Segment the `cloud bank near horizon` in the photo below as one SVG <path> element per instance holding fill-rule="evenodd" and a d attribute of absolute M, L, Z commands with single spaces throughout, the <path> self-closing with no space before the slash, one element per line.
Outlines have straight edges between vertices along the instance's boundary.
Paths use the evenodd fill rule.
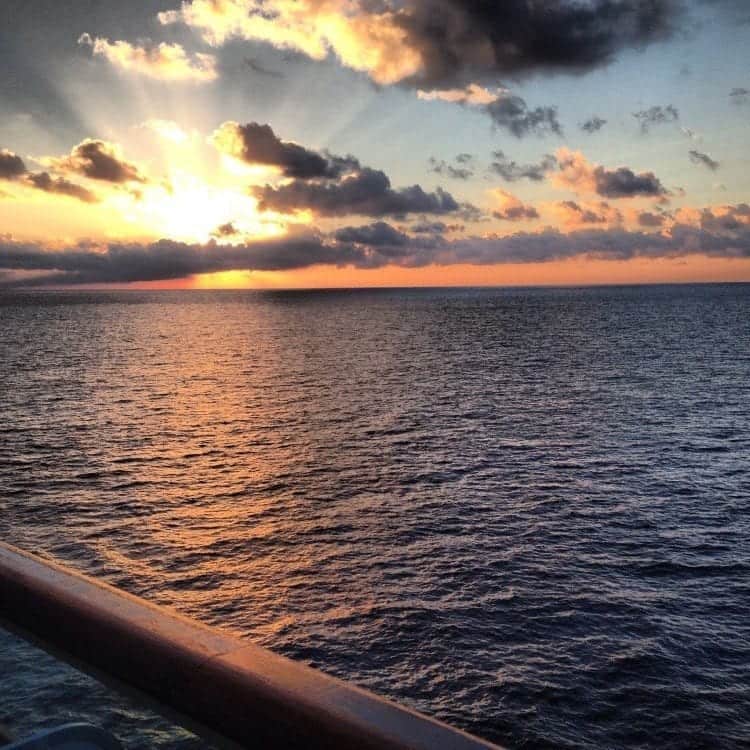
<path fill-rule="evenodd" d="M 519 232 L 505 236 L 475 236 L 458 239 L 446 239 L 439 223 L 434 234 L 408 233 L 384 222 L 355 227 L 343 227 L 329 234 L 303 228 L 287 236 L 232 245 L 215 242 L 191 244 L 167 240 L 150 243 L 111 243 L 104 245 L 81 244 L 63 249 L 50 249 L 41 244 L 18 242 L 8 238 L 0 241 L 0 286 L 35 286 L 126 283 L 180 279 L 195 275 L 227 271 L 287 271 L 319 265 L 373 269 L 391 265 L 413 268 L 435 265 L 479 265 L 543 263 L 581 257 L 622 261 L 638 257 L 673 258 L 697 254 L 718 258 L 750 258 L 750 205 L 741 204 L 713 209 L 684 211 L 666 231 L 628 230 L 620 227 L 578 229 L 568 232 L 548 227 L 538 232 Z M 517 216 L 529 209 L 504 193 L 504 208 Z M 568 207 L 572 212 L 580 212 L 580 206 Z"/>

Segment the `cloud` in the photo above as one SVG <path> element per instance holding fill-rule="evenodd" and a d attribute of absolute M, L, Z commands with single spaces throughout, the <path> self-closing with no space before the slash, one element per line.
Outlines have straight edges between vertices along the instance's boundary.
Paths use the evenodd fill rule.
<path fill-rule="evenodd" d="M 467 180 L 474 175 L 474 170 L 464 165 L 470 161 L 461 161 L 457 158 L 458 166 L 447 163 L 445 160 L 438 160 L 434 157 L 430 157 L 429 162 L 429 171 L 440 175 L 460 180 Z"/>
<path fill-rule="evenodd" d="M 101 56 L 120 69 L 165 81 L 203 83 L 215 80 L 218 76 L 215 57 L 209 54 L 197 53 L 191 57 L 180 44 L 165 43 L 155 44 L 148 42 L 142 46 L 134 45 L 126 41 L 119 40 L 112 42 L 102 38 L 93 38 L 87 33 L 83 33 L 78 40 L 79 45 L 90 47 L 94 56 Z"/>
<path fill-rule="evenodd" d="M 750 102 L 750 90 L 742 87 L 738 87 L 731 90 L 729 96 L 732 102 L 738 105 L 742 105 Z"/>
<path fill-rule="evenodd" d="M 411 239 L 408 235 L 398 230 L 389 224 L 381 221 L 372 224 L 355 227 L 345 227 L 336 231 L 334 235 L 339 242 L 362 244 L 377 247 L 402 247 L 409 244 Z"/>
<path fill-rule="evenodd" d="M 411 224 L 410 231 L 416 234 L 428 234 L 441 235 L 450 232 L 463 231 L 465 227 L 460 224 L 447 224 L 441 221 L 428 221 L 424 220 Z"/>
<path fill-rule="evenodd" d="M 99 201 L 95 194 L 83 187 L 60 177 L 56 178 L 51 177 L 48 172 L 40 172 L 38 173 L 30 173 L 27 178 L 27 181 L 36 188 L 45 192 L 58 194 L 76 198 L 87 203 L 93 203 Z"/>
<path fill-rule="evenodd" d="M 679 111 L 672 105 L 657 105 L 650 108 L 633 113 L 633 116 L 638 120 L 642 132 L 646 133 L 654 126 L 679 121 Z"/>
<path fill-rule="evenodd" d="M 0 179 L 7 180 L 13 180 L 26 174 L 27 170 L 24 162 L 22 158 L 16 154 L 5 149 L 0 149 Z"/>
<path fill-rule="evenodd" d="M 393 84 L 418 73 L 422 62 L 419 50 L 409 48 L 406 31 L 398 22 L 399 12 L 392 9 L 385 3 L 374 3 L 367 0 L 223 0 L 219 3 L 214 0 L 195 0 L 183 3 L 179 9 L 158 13 L 158 19 L 163 24 L 184 23 L 200 31 L 207 42 L 218 46 L 233 38 L 267 42 L 279 49 L 300 52 L 315 60 L 323 60 L 332 52 L 346 67 L 365 72 L 379 84 Z"/>
<path fill-rule="evenodd" d="M 621 227 L 580 229 L 569 233 L 549 228 L 539 232 L 520 232 L 503 236 L 495 235 L 452 240 L 431 236 L 412 237 L 382 222 L 366 227 L 346 227 L 329 236 L 308 232 L 233 246 L 213 243 L 188 244 L 165 240 L 149 244 L 113 243 L 101 246 L 82 244 L 62 250 L 51 250 L 38 243 L 23 243 L 8 239 L 0 240 L 0 276 L 2 285 L 51 285 L 137 282 L 184 278 L 197 274 L 234 270 L 289 270 L 321 265 L 374 268 L 392 265 L 407 267 L 462 264 L 489 265 L 508 263 L 539 263 L 583 257 L 617 261 L 635 258 L 681 257 L 694 254 L 725 258 L 750 258 L 750 206 L 743 204 L 693 211 L 687 222 L 676 222 L 664 231 L 630 231 Z M 33 278 L 15 276 L 34 272 Z"/>
<path fill-rule="evenodd" d="M 557 108 L 553 106 L 539 106 L 532 109 L 528 107 L 524 99 L 514 95 L 503 95 L 484 107 L 484 111 L 489 115 L 496 126 L 507 130 L 518 138 L 531 134 L 543 135 L 550 133 L 562 135 L 562 129 L 557 118 Z"/>
<path fill-rule="evenodd" d="M 561 222 L 567 227 L 576 227 L 593 224 L 616 225 L 622 223 L 623 217 L 620 211 L 606 202 L 601 202 L 590 204 L 568 200 L 555 203 L 554 209 Z"/>
<path fill-rule="evenodd" d="M 506 156 L 502 149 L 492 152 L 493 160 L 488 168 L 508 182 L 513 182 L 523 179 L 527 179 L 538 182 L 544 180 L 546 174 L 557 166 L 557 159 L 553 156 L 546 153 L 538 163 L 526 164 L 520 164 Z"/>
<path fill-rule="evenodd" d="M 614 199 L 638 197 L 663 197 L 667 195 L 667 190 L 653 172 L 636 173 L 628 167 L 619 167 L 615 169 L 607 169 L 601 165 L 591 163 L 579 152 L 574 152 L 564 147 L 557 151 L 558 172 L 553 173 L 552 181 L 557 187 L 571 189 L 580 193 L 595 193 L 603 197 Z"/>
<path fill-rule="evenodd" d="M 284 73 L 280 71 L 268 69 L 255 58 L 246 57 L 244 60 L 245 64 L 254 72 L 262 76 L 280 79 L 285 77 Z"/>
<path fill-rule="evenodd" d="M 211 233 L 213 237 L 222 238 L 239 235 L 239 231 L 232 222 L 228 222 L 219 226 Z"/>
<path fill-rule="evenodd" d="M 711 158 L 708 154 L 695 150 L 690 150 L 689 153 L 690 160 L 694 163 L 703 165 L 713 171 L 718 170 L 720 163 Z"/>
<path fill-rule="evenodd" d="M 141 174 L 136 166 L 123 158 L 120 147 L 115 144 L 100 140 L 92 139 L 85 139 L 71 150 L 70 155 L 60 158 L 48 158 L 43 161 L 59 170 L 77 173 L 94 180 L 120 184 L 131 182 L 146 183 L 146 178 Z"/>
<path fill-rule="evenodd" d="M 640 226 L 650 228 L 662 227 L 668 218 L 663 214 L 644 211 L 642 212 L 638 212 L 637 217 L 637 221 Z"/>
<path fill-rule="evenodd" d="M 666 195 L 667 191 L 653 172 L 635 173 L 627 167 L 620 167 L 614 170 L 607 170 L 600 166 L 595 170 L 596 186 L 596 191 L 599 195 L 610 198 L 627 198 L 637 196 L 661 196 Z"/>
<path fill-rule="evenodd" d="M 549 133 L 562 134 L 562 129 L 557 117 L 557 108 L 552 106 L 540 106 L 530 109 L 524 99 L 519 96 L 511 94 L 507 89 L 500 87 L 492 91 L 474 82 L 463 88 L 425 91 L 418 90 L 418 98 L 425 100 L 439 100 L 473 107 L 489 116 L 495 126 L 506 130 L 519 138 L 532 134 L 543 135 Z"/>
<path fill-rule="evenodd" d="M 432 90 L 430 91 L 418 90 L 417 94 L 419 99 L 430 101 L 437 100 L 454 103 L 478 106 L 485 105 L 495 102 L 501 95 L 509 93 L 504 89 L 498 89 L 492 91 L 475 83 L 470 83 L 466 87 L 442 90 Z"/>
<path fill-rule="evenodd" d="M 125 283 L 185 278 L 197 274 L 234 270 L 292 270 L 319 264 L 346 265 L 364 264 L 364 254 L 354 248 L 327 242 L 315 233 L 267 240 L 234 246 L 214 243 L 189 244 L 166 240 L 148 244 L 132 243 L 113 243 L 100 247 L 82 245 L 63 250 L 49 250 L 38 244 L 8 241 L 0 242 L 0 270 L 47 271 L 48 275 L 36 280 L 36 284 L 70 284 Z"/>
<path fill-rule="evenodd" d="M 492 3 L 457 0 L 262 0 L 185 0 L 178 9 L 158 14 L 161 24 L 184 23 L 200 31 L 208 42 L 217 46 L 232 38 L 264 41 L 278 48 L 299 51 L 318 61 L 333 53 L 346 67 L 367 73 L 375 82 L 447 89 L 462 87 L 476 80 L 550 72 L 581 73 L 610 63 L 621 50 L 645 46 L 668 37 L 679 23 L 678 0 L 590 0 L 586 2 L 518 0 Z"/>
<path fill-rule="evenodd" d="M 284 141 L 277 137 L 271 127 L 253 122 L 243 125 L 233 121 L 224 122 L 211 136 L 211 142 L 219 150 L 249 164 L 264 165 L 279 168 L 285 177 L 300 179 L 324 178 L 328 179 L 337 178 L 345 173 L 354 171 L 360 168 L 358 160 L 351 156 L 343 157 L 313 151 L 290 141 Z"/>
<path fill-rule="evenodd" d="M 699 216 L 699 224 L 702 229 L 708 232 L 719 233 L 733 233 L 750 229 L 750 206 L 746 202 L 741 204 L 707 208 L 702 209 Z"/>
<path fill-rule="evenodd" d="M 6 149 L 0 149 L 0 180 L 19 182 L 28 187 L 49 193 L 53 193 L 70 197 L 89 203 L 96 203 L 98 199 L 95 194 L 81 186 L 60 177 L 53 177 L 47 172 L 32 173 L 28 170 L 22 158 L 16 154 Z"/>
<path fill-rule="evenodd" d="M 411 213 L 444 214 L 457 212 L 462 208 L 451 194 L 440 188 L 431 193 L 426 192 L 418 185 L 400 189 L 393 189 L 386 174 L 379 170 L 364 167 L 351 174 L 347 174 L 338 181 L 309 181 L 297 179 L 277 187 L 267 185 L 254 189 L 261 210 L 270 210 L 286 213 L 309 210 L 320 216 L 362 215 L 367 216 L 404 216 Z"/>
<path fill-rule="evenodd" d="M 607 122 L 607 120 L 595 115 L 584 122 L 579 126 L 581 130 L 590 134 L 597 132 L 602 129 Z"/>
<path fill-rule="evenodd" d="M 531 220 L 539 218 L 539 214 L 535 207 L 525 204 L 513 194 L 496 188 L 492 193 L 498 205 L 497 209 L 493 211 L 493 217 L 500 220 L 515 222 L 520 221 Z"/>
<path fill-rule="evenodd" d="M 376 217 L 387 216 L 404 216 L 412 213 L 445 214 L 472 207 L 460 204 L 447 192 L 439 188 L 430 194 L 417 185 L 400 189 L 392 188 L 388 177 L 384 172 L 363 166 L 354 156 L 338 156 L 325 152 L 319 153 L 293 142 L 281 140 L 268 125 L 253 123 L 242 125 L 232 121 L 223 123 L 211 138 L 212 143 L 221 151 L 250 164 L 260 164 L 275 167 L 290 181 L 276 186 L 268 184 L 253 188 L 252 192 L 258 198 L 260 210 L 286 213 L 309 211 L 321 216 L 363 215 Z M 465 168 L 456 167 L 456 174 L 462 173 Z"/>

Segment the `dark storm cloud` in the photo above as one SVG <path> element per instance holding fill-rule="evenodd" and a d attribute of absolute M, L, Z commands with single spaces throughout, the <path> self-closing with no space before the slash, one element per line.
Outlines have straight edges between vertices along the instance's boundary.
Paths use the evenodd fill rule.
<path fill-rule="evenodd" d="M 225 122 L 213 136 L 212 141 L 217 148 L 247 163 L 278 167 L 285 177 L 304 180 L 309 179 L 335 179 L 345 173 L 357 170 L 360 166 L 358 160 L 351 156 L 342 157 L 314 151 L 293 142 L 280 140 L 269 125 L 253 122 L 243 125 L 233 122 Z"/>
<path fill-rule="evenodd" d="M 27 178 L 27 182 L 36 188 L 45 192 L 64 195 L 75 198 L 84 202 L 91 203 L 97 202 L 98 198 L 90 191 L 61 177 L 54 178 L 47 172 L 41 172 L 37 173 L 30 173 Z"/>
<path fill-rule="evenodd" d="M 672 105 L 658 105 L 633 113 L 633 116 L 638 120 L 642 132 L 646 133 L 654 126 L 679 121 L 679 111 Z"/>
<path fill-rule="evenodd" d="M 387 224 L 341 229 L 338 238 L 312 234 L 279 238 L 233 247 L 214 243 L 191 245 L 165 240 L 150 244 L 111 244 L 101 249 L 83 245 L 64 250 L 49 250 L 38 244 L 0 240 L 0 274 L 4 285 L 35 285 L 97 283 L 120 283 L 184 278 L 196 274 L 233 270 L 291 270 L 321 264 L 362 268 L 376 268 L 394 264 L 404 267 L 463 264 L 484 265 L 508 263 L 539 263 L 578 257 L 612 260 L 625 260 L 636 257 L 680 257 L 691 254 L 728 258 L 750 258 L 750 205 L 724 207 L 721 213 L 708 209 L 704 211 L 699 226 L 675 223 L 668 233 L 629 231 L 623 228 L 585 229 L 566 233 L 549 228 L 541 232 L 522 232 L 500 237 L 474 237 L 450 241 L 434 236 L 410 237 Z M 15 279 L 12 272 L 42 273 L 32 280 Z"/>
<path fill-rule="evenodd" d="M 487 2 L 483 0 L 410 0 L 403 5 L 396 22 L 405 30 L 407 46 L 419 52 L 424 63 L 423 69 L 411 82 L 422 85 L 447 86 L 502 76 L 561 71 L 580 73 L 609 63 L 621 49 L 639 47 L 669 36 L 677 25 L 679 4 L 676 0 L 593 0 L 585 3 L 572 0 L 506 0 L 502 2 Z"/>
<path fill-rule="evenodd" d="M 483 108 L 497 127 L 505 129 L 518 138 L 532 134 L 543 135 L 550 133 L 562 135 L 562 129 L 557 118 L 557 108 L 553 106 L 540 106 L 530 109 L 523 98 L 513 95 L 499 96 L 495 101 L 486 104 Z"/>
<path fill-rule="evenodd" d="M 592 134 L 602 129 L 607 122 L 607 120 L 597 116 L 593 116 L 580 125 L 580 129 L 588 134 Z"/>
<path fill-rule="evenodd" d="M 702 165 L 715 172 L 719 167 L 720 163 L 711 158 L 708 154 L 695 150 L 690 150 L 689 153 L 690 160 L 694 163 Z"/>
<path fill-rule="evenodd" d="M 431 193 L 425 192 L 420 185 L 394 190 L 386 174 L 379 170 L 363 167 L 358 171 L 337 181 L 325 181 L 311 182 L 299 179 L 276 187 L 266 185 L 255 189 L 254 193 L 258 199 L 261 210 L 273 210 L 285 213 L 308 209 L 321 216 L 361 215 L 378 217 L 383 216 L 402 216 L 413 213 L 442 214 L 457 212 L 461 207 L 451 194 L 440 188 Z"/>
<path fill-rule="evenodd" d="M 594 172 L 596 191 L 601 196 L 611 198 L 625 198 L 637 196 L 665 196 L 668 192 L 653 172 L 646 172 L 637 174 L 627 167 L 622 167 L 612 170 L 608 170 L 599 165 Z"/>
<path fill-rule="evenodd" d="M 558 162 L 554 156 L 547 154 L 537 163 L 527 164 L 520 164 L 506 156 L 502 149 L 492 152 L 493 160 L 488 168 L 508 182 L 514 182 L 524 178 L 534 181 L 542 181 L 545 177 L 546 173 L 555 168 Z"/>
<path fill-rule="evenodd" d="M 55 168 L 80 174 L 91 179 L 118 184 L 129 182 L 146 182 L 145 178 L 140 174 L 137 167 L 123 159 L 114 145 L 101 140 L 87 139 L 73 148 L 69 156 L 50 160 Z"/>
<path fill-rule="evenodd" d="M 24 162 L 21 157 L 14 153 L 3 148 L 0 152 L 0 179 L 7 180 L 12 180 L 24 175 L 27 170 Z"/>
<path fill-rule="evenodd" d="M 441 160 L 431 157 L 429 160 L 429 171 L 437 174 L 455 179 L 463 180 L 467 180 L 475 174 L 471 168 L 461 165 L 467 162 L 458 162 L 458 166 L 447 163 L 445 160 Z"/>

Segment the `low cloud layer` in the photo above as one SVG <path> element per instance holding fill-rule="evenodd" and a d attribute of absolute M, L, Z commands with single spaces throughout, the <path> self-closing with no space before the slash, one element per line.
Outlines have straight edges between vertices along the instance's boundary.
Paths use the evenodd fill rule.
<path fill-rule="evenodd" d="M 448 240 L 439 235 L 411 235 L 384 222 L 358 227 L 343 227 L 330 236 L 312 232 L 233 246 L 217 244 L 187 244 L 164 240 L 150 244 L 112 243 L 101 247 L 84 244 L 60 250 L 50 250 L 39 244 L 0 240 L 0 272 L 3 285 L 47 285 L 115 283 L 177 279 L 197 274 L 234 270 L 291 270 L 322 264 L 368 269 L 392 265 L 411 267 L 463 264 L 541 263 L 583 256 L 609 260 L 625 260 L 636 257 L 680 257 L 692 254 L 726 258 L 750 258 L 750 207 L 746 203 L 738 205 L 687 211 L 665 231 L 629 231 L 619 226 L 603 229 L 588 228 L 569 232 L 548 228 L 540 232 L 520 232 L 506 236 L 490 236 Z M 34 272 L 35 278 L 15 278 L 16 272 Z"/>

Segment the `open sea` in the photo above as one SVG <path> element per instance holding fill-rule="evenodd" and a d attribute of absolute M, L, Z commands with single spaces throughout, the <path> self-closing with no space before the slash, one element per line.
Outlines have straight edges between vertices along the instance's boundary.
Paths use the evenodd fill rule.
<path fill-rule="evenodd" d="M 750 748 L 750 284 L 598 288 L 389 290 L 285 292 L 0 292 L 0 538 L 376 691 L 511 748 L 730 749 Z M 114 731 L 128 748 L 197 749 L 201 741 L 0 631 L 0 720 L 19 733 L 73 719 L 87 719 Z"/>

